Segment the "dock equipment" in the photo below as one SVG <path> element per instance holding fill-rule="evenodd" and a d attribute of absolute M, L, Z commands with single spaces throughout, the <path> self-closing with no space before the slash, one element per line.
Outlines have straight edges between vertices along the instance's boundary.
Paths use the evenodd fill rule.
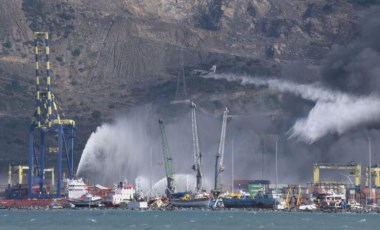
<path fill-rule="evenodd" d="M 202 180 L 201 161 L 202 156 L 201 154 L 199 144 L 198 129 L 197 125 L 196 112 L 196 104 L 193 102 L 191 102 L 192 114 L 192 131 L 193 143 L 194 159 L 194 163 L 193 168 L 196 172 L 196 191 L 199 192 L 202 190 Z"/>
<path fill-rule="evenodd" d="M 226 107 L 223 113 L 222 128 L 221 130 L 220 143 L 217 155 L 216 156 L 215 176 L 215 180 L 214 189 L 215 191 L 219 191 L 222 189 L 219 187 L 220 181 L 220 176 L 221 174 L 224 170 L 223 162 L 225 145 L 226 129 L 227 123 L 227 119 L 229 111 L 227 107 Z"/>
<path fill-rule="evenodd" d="M 290 198 L 291 192 L 294 196 L 295 194 L 295 190 L 297 187 L 297 192 L 296 203 L 293 205 L 299 206 L 301 203 L 301 186 L 299 185 L 289 185 L 289 186 L 286 193 L 285 203 L 285 207 L 287 208 L 291 208 L 291 201 L 290 203 L 291 196 Z"/>
<path fill-rule="evenodd" d="M 48 32 L 34 32 L 35 71 L 36 89 L 35 97 L 36 107 L 30 127 L 29 132 L 29 136 L 28 159 L 29 163 L 28 178 L 28 198 L 45 198 L 60 197 L 64 195 L 61 193 L 62 167 L 62 163 L 64 156 L 67 166 L 67 174 L 70 179 L 74 176 L 74 161 L 73 157 L 75 121 L 67 119 L 61 119 L 55 97 L 51 89 L 51 72 L 50 59 L 49 36 Z M 54 142 L 54 147 L 49 147 L 57 150 L 56 157 L 56 176 L 57 180 L 56 187 L 56 194 L 47 193 L 44 182 L 45 162 L 45 154 L 49 149 L 47 146 L 49 142 Z M 33 189 L 33 184 L 39 184 L 39 190 Z"/>
<path fill-rule="evenodd" d="M 373 185 L 378 188 L 380 188 L 380 167 L 376 165 L 377 166 L 372 166 L 371 169 Z M 365 186 L 369 187 L 368 186 L 369 180 L 368 167 L 367 165 L 366 170 L 366 177 Z"/>
<path fill-rule="evenodd" d="M 175 184 L 173 166 L 172 158 L 170 153 L 166 134 L 164 122 L 162 120 L 158 120 L 160 129 L 161 139 L 163 149 L 163 153 L 165 165 L 165 169 L 167 181 L 167 187 L 165 191 L 167 197 L 171 197 L 172 194 L 175 193 Z"/>
<path fill-rule="evenodd" d="M 313 181 L 314 184 L 325 184 L 329 182 L 324 181 L 320 181 L 320 171 L 321 169 L 326 170 L 349 170 L 354 173 L 353 174 L 355 179 L 354 182 L 355 187 L 359 188 L 360 187 L 361 177 L 361 164 L 350 163 L 346 164 L 341 164 L 321 163 L 316 163 L 315 165 L 314 163 L 313 176 L 314 180 Z M 333 183 L 335 182 L 330 182 Z"/>
<path fill-rule="evenodd" d="M 8 184 L 10 185 L 14 185 L 14 181 L 16 181 L 13 179 L 15 174 L 17 175 L 17 184 L 23 184 L 23 178 L 26 174 L 23 172 L 29 170 L 29 166 L 19 165 L 9 165 L 8 176 Z M 50 173 L 51 175 L 51 185 L 55 185 L 55 175 L 54 168 L 45 168 L 44 171 L 44 179 L 46 173 Z"/>

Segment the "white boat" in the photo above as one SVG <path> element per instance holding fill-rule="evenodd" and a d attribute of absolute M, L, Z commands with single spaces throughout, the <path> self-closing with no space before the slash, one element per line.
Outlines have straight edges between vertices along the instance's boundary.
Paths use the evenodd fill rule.
<path fill-rule="evenodd" d="M 125 182 L 120 182 L 119 184 L 115 185 L 111 191 L 107 196 L 104 201 L 105 206 L 119 206 L 122 204 L 126 204 L 134 199 L 135 194 L 135 190 L 132 184 L 128 184 Z"/>
<path fill-rule="evenodd" d="M 310 211 L 317 210 L 317 208 L 315 204 L 302 204 L 304 205 L 300 205 L 298 208 L 298 210 L 303 211 Z"/>
<path fill-rule="evenodd" d="M 86 184 L 84 183 L 82 178 L 78 178 L 80 179 L 67 179 L 67 184 L 65 190 L 65 195 L 67 199 L 78 199 L 83 196 L 83 195 L 88 194 L 88 188 Z"/>
<path fill-rule="evenodd" d="M 317 196 L 317 200 L 319 200 L 319 202 L 320 208 L 324 209 L 329 208 L 341 208 L 342 201 L 345 201 L 345 195 L 343 194 L 338 194 L 331 190 L 330 191 L 324 194 L 320 194 Z"/>
<path fill-rule="evenodd" d="M 69 199 L 68 201 L 76 207 L 101 207 L 103 206 L 102 202 L 102 198 L 99 196 L 94 196 L 88 193 L 79 198 L 73 199 Z"/>

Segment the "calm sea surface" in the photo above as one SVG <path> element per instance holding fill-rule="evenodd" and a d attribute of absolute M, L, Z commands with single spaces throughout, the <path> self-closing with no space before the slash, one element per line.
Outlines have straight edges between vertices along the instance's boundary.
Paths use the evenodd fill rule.
<path fill-rule="evenodd" d="M 117 210 L 84 210 L 0 210 L 0 230 L 7 229 L 14 230 L 23 229 L 40 230 L 47 229 L 51 230 L 60 229 L 167 229 L 192 230 L 205 229 L 216 229 L 220 230 L 225 229 L 233 230 L 238 229 L 290 229 L 294 230 L 299 229 L 306 229 L 310 230 L 319 229 L 348 229 L 362 230 L 369 229 L 373 230 L 380 229 L 380 214 L 350 214 L 304 213 L 237 211 L 197 211 L 193 210 L 173 211 L 139 211 Z"/>

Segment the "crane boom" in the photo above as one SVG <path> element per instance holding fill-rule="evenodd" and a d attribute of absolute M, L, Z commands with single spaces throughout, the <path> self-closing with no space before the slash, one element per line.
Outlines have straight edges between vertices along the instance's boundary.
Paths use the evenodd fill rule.
<path fill-rule="evenodd" d="M 220 175 L 224 170 L 223 162 L 225 145 L 226 129 L 227 120 L 228 114 L 229 111 L 227 107 L 223 113 L 222 129 L 221 130 L 220 143 L 218 152 L 216 158 L 215 176 L 215 180 L 214 189 L 215 191 L 219 190 L 220 179 Z"/>
<path fill-rule="evenodd" d="M 194 159 L 194 163 L 193 168 L 196 172 L 196 191 L 198 192 L 202 190 L 202 181 L 201 162 L 201 154 L 199 145 L 199 141 L 197 125 L 196 114 L 196 104 L 193 102 L 191 102 L 192 112 L 192 131 L 193 143 Z"/>
<path fill-rule="evenodd" d="M 167 181 L 167 187 L 165 192 L 168 198 L 169 197 L 175 192 L 175 182 L 174 178 L 173 165 L 172 158 L 169 151 L 167 139 L 164 122 L 161 120 L 159 120 L 161 139 L 163 149 L 163 153 L 165 165 L 165 169 Z"/>

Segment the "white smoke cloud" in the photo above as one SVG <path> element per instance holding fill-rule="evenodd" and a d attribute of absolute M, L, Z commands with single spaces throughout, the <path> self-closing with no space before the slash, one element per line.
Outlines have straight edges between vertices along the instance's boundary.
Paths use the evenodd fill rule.
<path fill-rule="evenodd" d="M 316 84 L 299 84 L 281 80 L 273 79 L 266 80 L 259 78 L 244 76 L 240 76 L 228 74 L 218 74 L 214 75 L 206 75 L 205 78 L 221 79 L 225 79 L 229 81 L 239 81 L 242 85 L 251 84 L 258 86 L 266 86 L 272 89 L 293 94 L 307 100 L 316 102 L 315 106 L 311 110 L 306 118 L 299 119 L 288 132 L 290 138 L 295 138 L 303 141 L 307 143 L 313 143 L 325 135 L 334 133 L 341 134 L 355 127 L 378 121 L 380 118 L 380 98 L 373 95 L 364 97 L 357 97 L 337 91 L 330 90 Z"/>

